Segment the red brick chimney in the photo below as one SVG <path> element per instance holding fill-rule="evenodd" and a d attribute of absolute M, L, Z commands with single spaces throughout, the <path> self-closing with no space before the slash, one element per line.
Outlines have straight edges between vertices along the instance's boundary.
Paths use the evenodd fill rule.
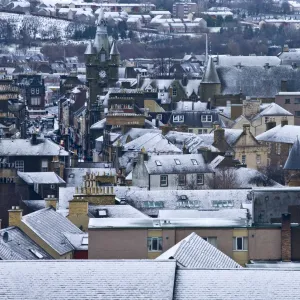
<path fill-rule="evenodd" d="M 287 262 L 291 261 L 291 214 L 289 213 L 284 213 L 286 214 L 282 214 L 282 219 L 281 238 L 281 247 L 282 257 L 282 261 Z"/>

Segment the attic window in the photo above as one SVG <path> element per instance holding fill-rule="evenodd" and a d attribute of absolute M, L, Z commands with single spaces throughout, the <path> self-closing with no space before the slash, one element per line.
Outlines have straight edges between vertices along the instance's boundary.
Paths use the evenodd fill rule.
<path fill-rule="evenodd" d="M 29 249 L 30 252 L 39 259 L 43 259 L 44 257 L 40 252 L 34 249 Z"/>
<path fill-rule="evenodd" d="M 181 165 L 181 163 L 179 159 L 174 159 L 174 160 L 176 164 L 177 165 Z"/>
<path fill-rule="evenodd" d="M 97 217 L 101 218 L 105 218 L 108 217 L 107 209 L 99 209 L 97 213 Z"/>
<path fill-rule="evenodd" d="M 155 162 L 157 166 L 162 166 L 161 162 L 157 160 Z"/>
<path fill-rule="evenodd" d="M 204 122 L 212 122 L 212 115 L 202 115 L 201 117 L 201 121 Z"/>
<path fill-rule="evenodd" d="M 88 237 L 83 237 L 82 239 L 82 243 L 80 244 L 84 245 L 88 245 Z"/>
<path fill-rule="evenodd" d="M 193 165 L 198 165 L 198 163 L 196 159 L 191 159 Z"/>
<path fill-rule="evenodd" d="M 173 118 L 173 122 L 184 122 L 184 115 L 174 115 Z"/>

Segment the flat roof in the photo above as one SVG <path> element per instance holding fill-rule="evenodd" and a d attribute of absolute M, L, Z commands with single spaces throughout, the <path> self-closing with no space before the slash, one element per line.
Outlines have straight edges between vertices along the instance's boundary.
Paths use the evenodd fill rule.
<path fill-rule="evenodd" d="M 143 219 L 131 218 L 90 218 L 88 229 L 98 229 L 127 228 L 182 228 L 187 227 L 191 228 L 200 227 L 227 227 L 231 228 L 240 227 L 247 227 L 245 220 L 237 220 L 209 218 L 203 218 L 199 219 L 191 218 L 182 218 L 163 220 L 165 219 L 151 219 L 147 218 Z"/>

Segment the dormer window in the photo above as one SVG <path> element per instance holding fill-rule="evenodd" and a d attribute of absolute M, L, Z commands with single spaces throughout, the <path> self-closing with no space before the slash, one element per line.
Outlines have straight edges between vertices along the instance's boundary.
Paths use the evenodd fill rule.
<path fill-rule="evenodd" d="M 212 115 L 202 115 L 201 117 L 201 121 L 204 122 L 212 122 Z"/>
<path fill-rule="evenodd" d="M 177 89 L 175 88 L 173 88 L 172 93 L 173 96 L 177 96 Z"/>
<path fill-rule="evenodd" d="M 105 62 L 106 58 L 106 57 L 105 53 L 101 53 L 100 56 L 100 60 L 101 62 Z"/>
<path fill-rule="evenodd" d="M 174 115 L 173 118 L 173 122 L 184 122 L 184 115 Z"/>

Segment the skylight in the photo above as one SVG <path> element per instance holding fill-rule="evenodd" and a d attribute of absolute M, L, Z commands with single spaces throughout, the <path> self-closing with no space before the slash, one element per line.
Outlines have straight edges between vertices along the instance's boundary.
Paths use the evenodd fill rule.
<path fill-rule="evenodd" d="M 157 160 L 155 162 L 157 166 L 162 166 L 161 162 Z"/>
<path fill-rule="evenodd" d="M 84 245 L 88 245 L 88 237 L 83 237 L 82 239 L 82 243 L 80 244 Z"/>
<path fill-rule="evenodd" d="M 174 159 L 174 160 L 176 164 L 177 165 L 181 165 L 181 163 L 179 159 Z"/>
<path fill-rule="evenodd" d="M 191 159 L 191 160 L 193 164 L 194 165 L 198 165 L 198 163 L 196 159 Z"/>
<path fill-rule="evenodd" d="M 44 257 L 40 252 L 34 249 L 29 249 L 29 251 L 33 254 L 39 259 L 43 259 Z"/>

